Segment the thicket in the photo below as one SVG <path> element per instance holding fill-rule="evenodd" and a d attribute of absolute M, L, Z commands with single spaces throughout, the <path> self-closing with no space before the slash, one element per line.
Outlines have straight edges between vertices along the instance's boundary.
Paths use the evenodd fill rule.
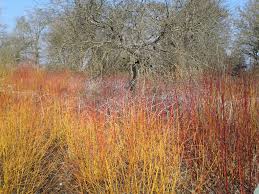
<path fill-rule="evenodd" d="M 258 95 L 258 79 L 251 76 L 245 76 L 241 78 L 234 78 L 230 76 L 206 74 L 195 81 L 180 82 L 167 88 L 160 84 L 161 90 L 153 91 L 146 81 L 145 90 L 139 86 L 134 95 L 123 87 L 126 81 L 125 77 L 113 79 L 109 77 L 94 86 L 89 80 L 89 85 L 85 85 L 86 76 L 67 71 L 51 72 L 26 68 L 22 68 L 9 73 L 1 83 L 0 106 L 0 193 L 44 193 L 48 192 L 61 193 L 194 193 L 251 193 L 258 182 L 258 144 L 259 140 L 258 127 L 259 106 Z"/>

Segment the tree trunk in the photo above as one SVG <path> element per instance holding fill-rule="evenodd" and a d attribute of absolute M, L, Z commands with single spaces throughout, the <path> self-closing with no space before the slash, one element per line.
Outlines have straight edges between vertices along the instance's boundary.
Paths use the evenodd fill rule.
<path fill-rule="evenodd" d="M 131 65 L 131 71 L 132 77 L 130 81 L 129 86 L 130 91 L 134 92 L 136 87 L 136 85 L 138 74 L 137 65 L 139 64 L 139 60 L 136 61 L 136 62 Z"/>

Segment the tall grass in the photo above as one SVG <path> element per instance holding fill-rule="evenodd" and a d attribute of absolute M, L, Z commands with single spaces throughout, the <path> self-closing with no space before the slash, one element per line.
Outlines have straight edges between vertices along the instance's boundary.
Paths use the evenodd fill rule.
<path fill-rule="evenodd" d="M 119 79 L 108 78 L 98 86 L 98 92 L 90 95 L 86 85 L 87 77 L 69 72 L 50 72 L 28 68 L 21 68 L 9 73 L 2 82 L 3 88 L 0 93 L 0 193 L 237 193 L 251 193 L 258 183 L 258 156 L 259 128 L 258 82 L 255 78 L 246 76 L 234 79 L 226 75 L 214 76 L 209 74 L 193 81 L 179 82 L 155 93 L 146 83 L 144 92 L 140 82 L 140 91 L 133 95 L 126 91 L 123 85 L 126 81 L 123 77 Z"/>

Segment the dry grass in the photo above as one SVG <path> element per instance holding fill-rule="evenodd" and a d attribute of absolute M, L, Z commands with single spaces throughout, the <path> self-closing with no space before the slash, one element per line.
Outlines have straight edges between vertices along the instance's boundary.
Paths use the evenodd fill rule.
<path fill-rule="evenodd" d="M 142 85 L 133 97 L 123 86 L 126 81 L 123 77 L 119 79 L 106 78 L 99 86 L 98 93 L 88 95 L 85 84 L 86 77 L 70 72 L 48 72 L 27 67 L 18 69 L 7 74 L 1 82 L 0 105 L 0 193 L 143 193 L 251 193 L 258 182 L 258 163 L 259 121 L 258 80 L 250 76 L 234 79 L 227 76 L 215 76 L 207 75 L 193 82 L 177 83 L 161 90 L 152 91 L 146 83 L 144 91 Z"/>

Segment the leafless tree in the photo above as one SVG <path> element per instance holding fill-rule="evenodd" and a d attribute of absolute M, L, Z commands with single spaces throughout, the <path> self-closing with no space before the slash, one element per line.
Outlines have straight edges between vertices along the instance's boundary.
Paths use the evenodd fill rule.
<path fill-rule="evenodd" d="M 243 53 L 245 55 L 249 57 L 253 62 L 255 66 L 258 66 L 259 48 L 259 4 L 257 0 L 249 0 L 244 8 L 240 10 L 240 17 L 237 22 L 237 27 L 239 31 L 239 35 L 237 39 L 237 45 Z"/>
<path fill-rule="evenodd" d="M 40 62 L 41 43 L 44 32 L 44 31 L 47 27 L 47 26 L 50 21 L 50 17 L 47 12 L 43 9 L 38 8 L 31 11 L 25 16 L 23 16 L 17 19 L 16 27 L 14 33 L 14 35 L 20 43 L 20 45 L 24 48 L 21 48 L 21 52 L 22 51 L 24 56 L 28 57 L 35 61 L 35 64 L 39 64 Z"/>
<path fill-rule="evenodd" d="M 166 76 L 175 74 L 182 69 L 189 71 L 206 69 L 204 68 L 216 69 L 223 66 L 223 59 L 225 55 L 226 39 L 223 32 L 226 28 L 226 23 L 227 13 L 220 0 L 177 0 L 153 1 L 129 0 L 121 1 L 115 0 L 111 1 L 103 0 L 53 0 L 52 5 L 50 9 L 56 17 L 51 25 L 48 38 L 49 42 L 49 58 L 52 63 L 67 65 L 71 65 L 74 69 L 83 69 L 100 74 L 112 71 L 121 71 L 129 69 L 137 69 L 132 76 L 131 84 L 135 82 L 139 72 L 150 72 L 154 74 Z"/>

